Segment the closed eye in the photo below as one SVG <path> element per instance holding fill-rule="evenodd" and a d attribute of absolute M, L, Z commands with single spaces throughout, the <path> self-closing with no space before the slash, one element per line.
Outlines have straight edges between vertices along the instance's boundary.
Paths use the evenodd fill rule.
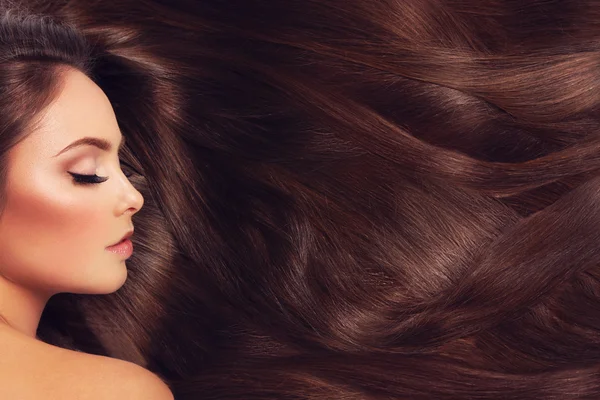
<path fill-rule="evenodd" d="M 78 185 L 98 184 L 104 182 L 109 179 L 107 178 L 109 177 L 103 177 L 93 174 L 95 175 L 88 175 L 80 174 L 69 172 L 69 173 L 73 178 L 73 182 Z"/>

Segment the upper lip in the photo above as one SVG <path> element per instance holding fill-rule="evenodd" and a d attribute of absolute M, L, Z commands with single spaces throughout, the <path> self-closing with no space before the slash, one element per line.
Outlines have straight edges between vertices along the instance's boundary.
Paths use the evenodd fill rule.
<path fill-rule="evenodd" d="M 122 238 L 112 245 L 110 246 L 113 246 L 132 236 L 134 231 L 134 229 L 132 229 L 125 233 L 125 234 Z"/>

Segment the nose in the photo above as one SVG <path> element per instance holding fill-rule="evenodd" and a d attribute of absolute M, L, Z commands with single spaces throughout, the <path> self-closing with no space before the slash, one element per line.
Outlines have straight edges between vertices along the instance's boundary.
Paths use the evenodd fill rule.
<path fill-rule="evenodd" d="M 132 215 L 138 212 L 143 206 L 144 202 L 144 198 L 142 194 L 135 188 L 127 178 L 123 176 L 124 185 L 124 189 L 122 195 L 121 205 L 118 209 L 118 214 L 120 215 L 126 213 Z"/>

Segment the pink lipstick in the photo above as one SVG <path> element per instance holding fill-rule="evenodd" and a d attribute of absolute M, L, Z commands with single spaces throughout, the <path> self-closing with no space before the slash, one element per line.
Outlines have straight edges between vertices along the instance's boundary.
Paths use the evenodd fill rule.
<path fill-rule="evenodd" d="M 133 231 L 129 231 L 119 242 L 113 245 L 107 247 L 106 249 L 111 252 L 119 255 L 125 258 L 129 258 L 133 252 L 133 244 L 129 238 L 133 233 Z"/>

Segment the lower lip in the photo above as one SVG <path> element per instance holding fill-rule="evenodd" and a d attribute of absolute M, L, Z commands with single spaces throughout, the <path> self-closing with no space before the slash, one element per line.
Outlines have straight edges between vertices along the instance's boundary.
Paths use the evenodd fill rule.
<path fill-rule="evenodd" d="M 106 249 L 111 252 L 119 255 L 125 258 L 129 258 L 132 255 L 133 251 L 133 245 L 131 241 L 132 240 L 126 239 L 114 245 L 107 247 Z"/>

